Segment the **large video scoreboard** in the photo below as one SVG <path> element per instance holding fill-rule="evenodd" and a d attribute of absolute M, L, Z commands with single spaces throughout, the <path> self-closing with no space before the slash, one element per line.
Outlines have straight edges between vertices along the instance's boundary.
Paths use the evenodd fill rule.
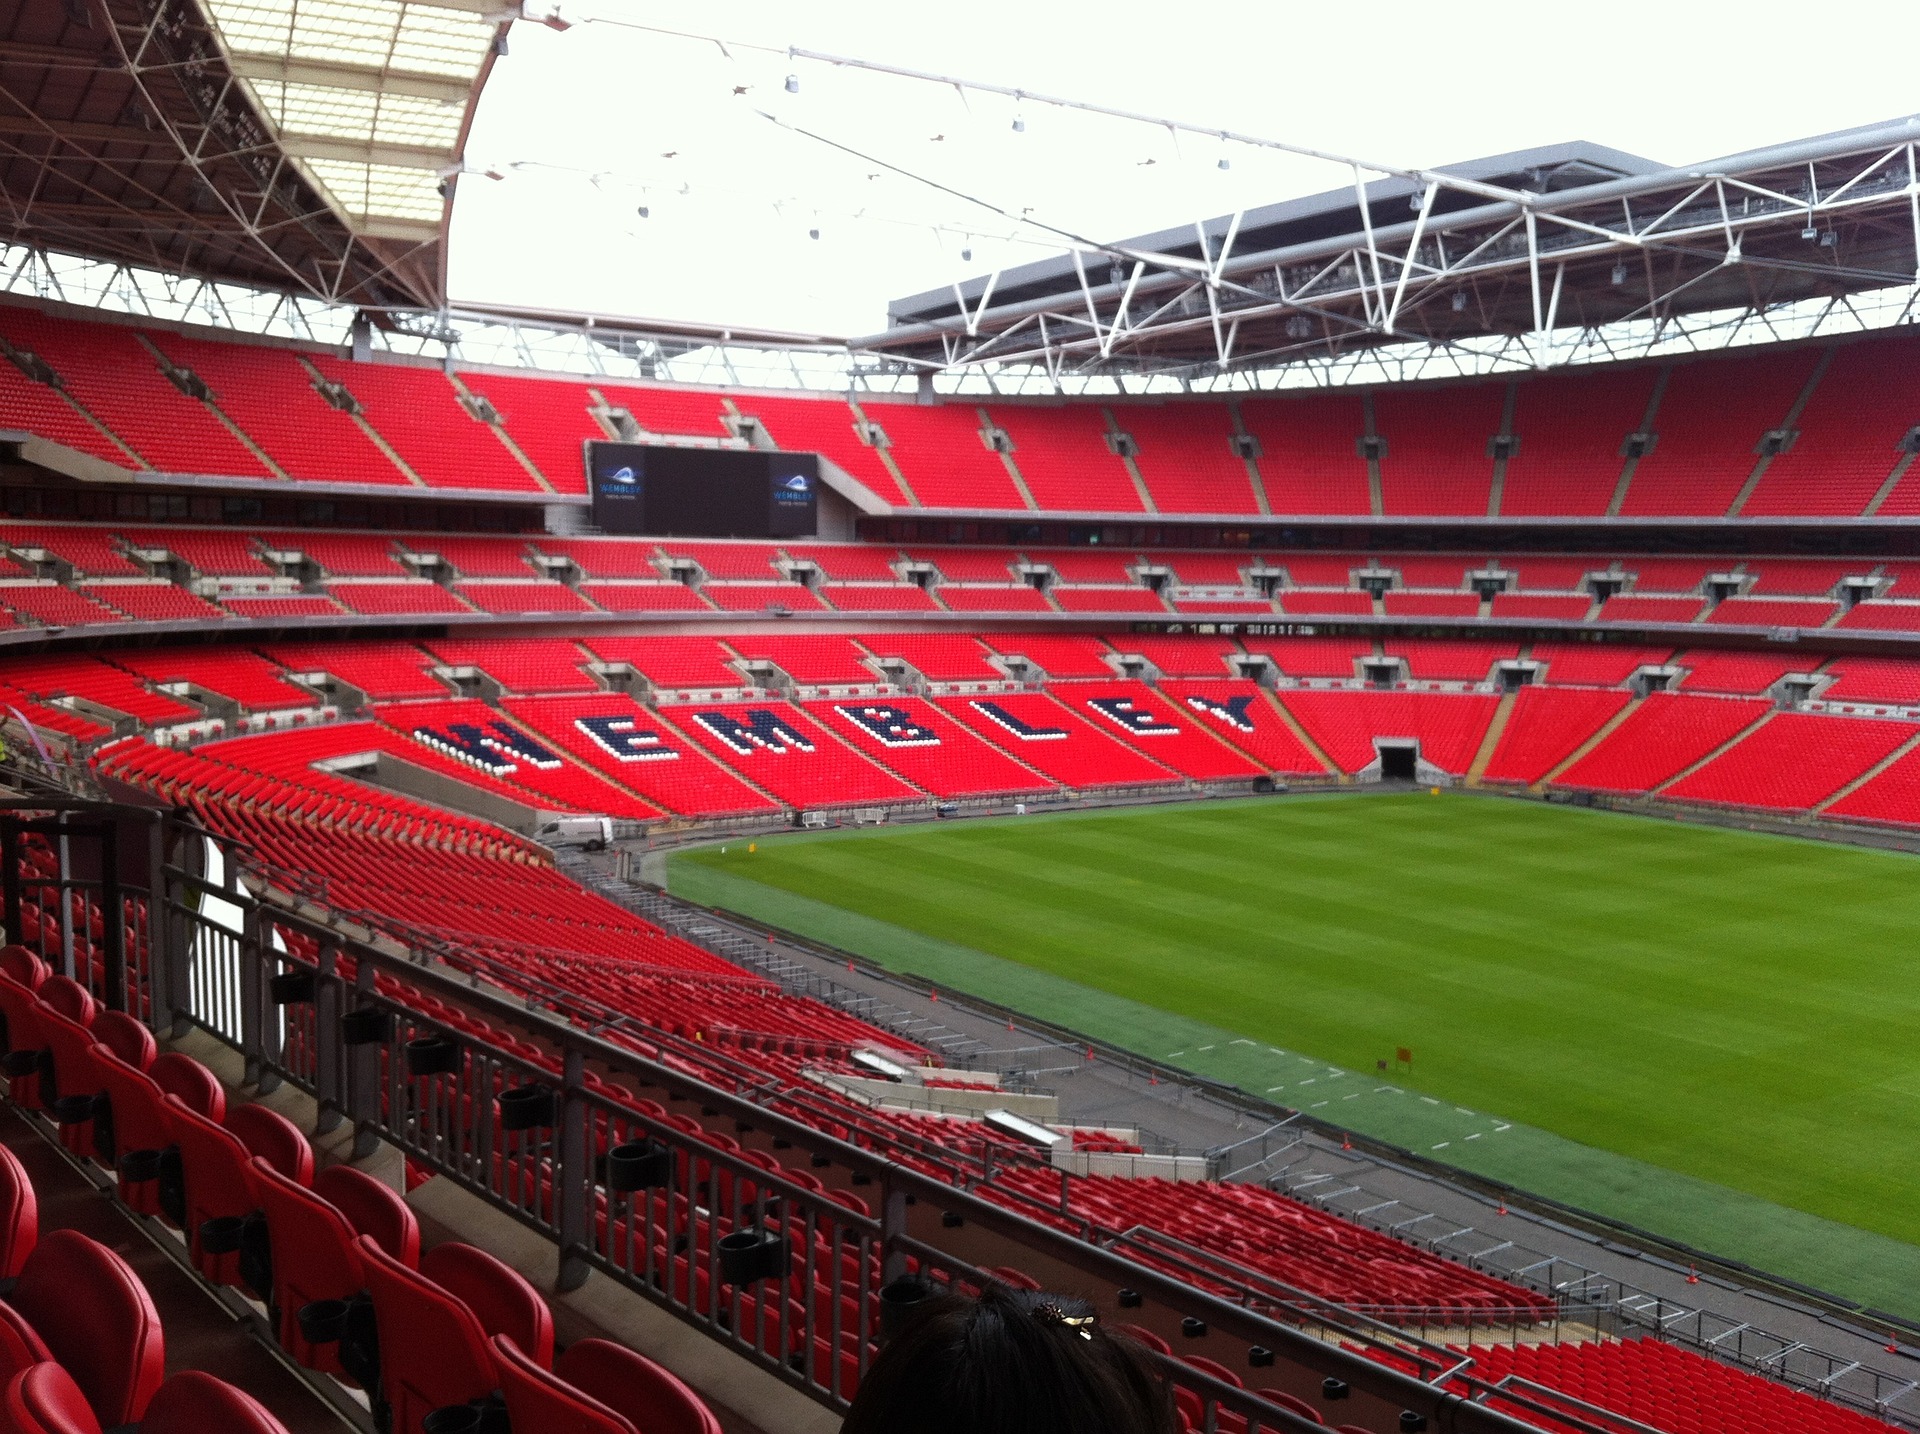
<path fill-rule="evenodd" d="M 590 441 L 587 462 L 594 524 L 606 533 L 691 537 L 785 538 L 814 536 L 817 530 L 818 459 L 815 454 L 700 448 Z"/>

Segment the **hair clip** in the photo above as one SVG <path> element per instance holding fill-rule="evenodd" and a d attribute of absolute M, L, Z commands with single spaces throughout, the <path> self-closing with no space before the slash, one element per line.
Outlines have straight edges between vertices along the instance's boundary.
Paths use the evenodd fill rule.
<path fill-rule="evenodd" d="M 1035 1315 L 1042 1323 L 1064 1327 L 1079 1335 L 1083 1339 L 1091 1341 L 1095 1318 L 1092 1314 L 1076 1316 L 1069 1315 L 1057 1302 L 1045 1301 L 1036 1306 Z"/>

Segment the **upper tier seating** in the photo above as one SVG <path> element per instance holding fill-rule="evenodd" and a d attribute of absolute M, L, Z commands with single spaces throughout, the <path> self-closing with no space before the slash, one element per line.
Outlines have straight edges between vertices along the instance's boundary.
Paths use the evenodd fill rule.
<path fill-rule="evenodd" d="M 1015 446 L 1012 456 L 1039 510 L 1052 511 L 1139 513 L 1145 508 L 1124 462 L 1107 446 L 1107 421 L 1099 409 L 1083 406 L 993 406 L 987 410 L 995 423 L 1009 433 Z"/>
<path fill-rule="evenodd" d="M 1094 614 L 1147 613 L 1166 614 L 1169 609 L 1160 596 L 1145 588 L 1055 587 L 1050 594 L 1051 599 L 1060 611 Z"/>
<path fill-rule="evenodd" d="M 900 579 L 894 568 L 900 557 L 895 549 L 882 544 L 828 543 L 785 543 L 782 549 L 789 558 L 814 562 L 829 582 L 898 583 Z"/>
<path fill-rule="evenodd" d="M 597 609 L 587 598 L 557 582 L 482 581 L 460 583 L 455 590 L 463 601 L 482 611 L 502 615 L 592 612 Z"/>
<path fill-rule="evenodd" d="M 1490 511 L 1493 462 L 1487 451 L 1487 442 L 1499 433 L 1506 385 L 1482 383 L 1433 389 L 1383 390 L 1375 395 L 1375 429 L 1388 445 L 1380 462 L 1382 511 L 1390 515 L 1455 515 L 1485 517 Z"/>
<path fill-rule="evenodd" d="M 1814 371 L 1817 354 L 1805 349 L 1781 352 L 1747 351 L 1710 362 L 1677 363 L 1670 371 L 1653 421 L 1658 443 L 1636 465 L 1620 510 L 1623 516 L 1724 516 L 1757 464 L 1757 447 L 1765 433 L 1781 426 Z"/>
<path fill-rule="evenodd" d="M 1867 342 L 1838 347 L 1811 398 L 1794 423 L 1799 436 L 1785 452 L 1775 455 L 1739 513 L 1744 517 L 1813 516 L 1854 517 L 1862 514 L 1892 473 L 1900 455 L 1896 447 L 1912 423 L 1882 397 L 1889 390 L 1911 394 L 1920 388 L 1920 349 L 1897 343 Z M 1881 510 L 1890 515 L 1905 510 L 1906 501 L 1896 490 Z"/>
<path fill-rule="evenodd" d="M 702 587 L 701 595 L 716 607 L 727 611 L 749 613 L 784 610 L 797 611 L 821 611 L 825 606 L 812 590 L 797 582 L 773 583 L 731 583 L 709 582 Z"/>
<path fill-rule="evenodd" d="M 949 610 L 959 612 L 998 613 L 1050 612 L 1059 610 L 1040 590 L 1024 584 L 993 586 L 942 584 L 937 590 L 936 601 Z"/>
<path fill-rule="evenodd" d="M 437 555 L 463 578 L 499 578 L 529 580 L 536 576 L 530 562 L 529 541 L 519 538 L 443 536 L 407 537 L 400 542 L 410 553 Z"/>
<path fill-rule="evenodd" d="M 324 379 L 342 385 L 361 404 L 363 417 L 426 487 L 515 492 L 541 492 L 543 487 L 500 440 L 492 426 L 475 420 L 459 402 L 456 388 L 445 373 L 398 362 L 356 363 L 318 352 L 308 360 Z"/>
<path fill-rule="evenodd" d="M 1120 405 L 1111 410 L 1118 427 L 1132 436 L 1138 448 L 1135 462 L 1158 513 L 1253 515 L 1260 512 L 1246 463 L 1231 447 L 1235 429 L 1229 408 L 1213 402 Z"/>
<path fill-rule="evenodd" d="M 928 406 L 867 401 L 864 412 L 889 436 L 891 453 L 920 507 L 1025 510 L 1028 506 L 999 454 L 987 448 L 981 437 L 983 426 L 979 410 L 964 401 Z"/>
<path fill-rule="evenodd" d="M 1364 639 L 1344 638 L 1249 638 L 1243 640 L 1247 652 L 1268 656 L 1283 675 L 1292 678 L 1353 678 L 1357 676 L 1356 660 L 1373 655 L 1373 642 Z"/>
<path fill-rule="evenodd" d="M 227 611 L 184 589 L 164 581 L 86 584 L 78 590 L 91 601 L 116 610 L 137 622 L 216 621 L 230 617 Z"/>
<path fill-rule="evenodd" d="M 676 582 L 646 582 L 642 583 L 583 583 L 579 592 L 597 607 L 610 612 L 635 612 L 658 613 L 696 611 L 712 611 L 714 605 L 707 602 L 693 589 Z"/>
<path fill-rule="evenodd" d="M 35 353 L 59 375 L 66 393 L 133 450 L 144 467 L 168 473 L 268 478 L 271 471 L 201 402 L 184 394 L 165 377 L 159 362 L 132 329 L 117 324 L 82 323 L 11 306 L 0 306 L 0 337 L 15 348 Z M 103 455 L 125 467 L 124 457 Z"/>
<path fill-rule="evenodd" d="M 1513 429 L 1521 441 L 1506 465 L 1499 508 L 1501 516 L 1606 516 L 1626 465 L 1620 451 L 1627 436 L 1641 428 L 1659 371 L 1652 364 L 1615 369 L 1589 368 L 1530 377 L 1516 383 Z"/>
<path fill-rule="evenodd" d="M 1823 700 L 1908 705 L 1920 705 L 1920 665 L 1903 659 L 1884 659 L 1853 657 L 1841 657 L 1829 662 L 1821 671 L 1836 679 L 1819 693 Z"/>
<path fill-rule="evenodd" d="M 43 656 L 10 658 L 0 662 L 0 681 L 40 698 L 74 696 L 155 725 L 195 719 L 199 710 L 148 689 L 145 683 L 128 672 L 88 656 L 48 654 Z"/>
<path fill-rule="evenodd" d="M 114 529 L 84 525 L 31 525 L 9 524 L 0 528 L 0 539 L 13 549 L 41 549 L 70 564 L 77 573 L 95 576 L 143 576 L 146 571 L 127 557 Z"/>
<path fill-rule="evenodd" d="M 148 335 L 170 361 L 193 372 L 211 387 L 216 405 L 250 437 L 288 477 L 298 480 L 404 488 L 412 486 L 409 479 L 350 414 L 325 401 L 317 389 L 314 375 L 293 352 L 260 343 L 239 343 L 156 332 Z"/>
<path fill-rule="evenodd" d="M 1239 404 L 1242 421 L 1261 449 L 1258 463 L 1271 511 L 1276 517 L 1371 513 L 1368 466 L 1357 447 L 1367 428 L 1362 402 L 1357 394 L 1342 394 L 1245 399 Z"/>
<path fill-rule="evenodd" d="M 1536 643 L 1531 646 L 1531 657 L 1545 666 L 1544 681 L 1555 685 L 1620 686 L 1641 666 L 1666 664 L 1670 656 L 1670 649 L 1607 645 Z"/>
<path fill-rule="evenodd" d="M 1687 650 L 1673 656 L 1671 662 L 1688 670 L 1677 686 L 1687 692 L 1712 692 L 1752 695 L 1764 694 L 1787 673 L 1804 670 L 1809 661 L 1766 652 L 1717 652 L 1710 650 Z"/>
<path fill-rule="evenodd" d="M 655 434 L 734 438 L 728 404 L 784 449 L 815 451 L 896 508 L 1251 514 L 1287 516 L 1608 516 L 1896 517 L 1920 513 L 1920 469 L 1889 487 L 1905 427 L 1899 404 L 1920 368 L 1920 346 L 1903 331 L 1785 349 L 1739 351 L 1660 364 L 1595 365 L 1533 377 L 1243 398 L 1111 399 L 1057 405 L 994 403 L 983 411 L 1013 438 L 1012 457 L 1032 500 L 980 437 L 982 409 L 958 399 L 927 407 L 900 398 L 731 392 L 599 382 L 555 375 L 440 369 L 389 355 L 356 364 L 329 350 L 97 322 L 11 306 L 0 312 L 0 338 L 49 362 L 74 400 L 8 366 L 0 373 L 11 424 L 119 466 L 222 476 L 327 481 L 372 488 L 585 493 L 582 443 L 610 432 L 592 412 L 603 400 Z M 1510 394 L 1513 449 L 1496 490 L 1490 447 Z M 207 383 L 212 406 L 184 394 L 164 375 L 161 356 Z M 1357 445 L 1369 429 L 1385 442 L 1375 488 Z M 1793 414 L 1789 447 L 1761 463 L 1758 444 Z M 1116 431 L 1134 438 L 1139 484 L 1105 439 Z M 318 383 L 339 383 L 362 408 L 357 418 L 320 396 Z M 1237 430 L 1255 440 L 1258 489 L 1230 442 Z M 1623 457 L 1624 439 L 1642 429 L 1656 435 L 1652 450 L 1636 461 Z M 474 419 L 460 402 L 463 390 L 499 415 L 498 425 Z M 886 434 L 882 448 L 861 441 L 859 413 Z"/>
<path fill-rule="evenodd" d="M 839 611 L 856 612 L 905 612 L 940 611 L 939 606 L 927 590 L 914 585 L 896 583 L 885 586 L 874 584 L 829 584 L 820 589 L 819 595 L 824 602 Z"/>
<path fill-rule="evenodd" d="M 1238 646 L 1229 638 L 1194 636 L 1160 637 L 1130 634 L 1111 638 L 1110 644 L 1122 654 L 1142 656 L 1164 677 L 1218 678 L 1234 674 L 1235 670 L 1228 665 L 1228 659 L 1239 652 Z"/>

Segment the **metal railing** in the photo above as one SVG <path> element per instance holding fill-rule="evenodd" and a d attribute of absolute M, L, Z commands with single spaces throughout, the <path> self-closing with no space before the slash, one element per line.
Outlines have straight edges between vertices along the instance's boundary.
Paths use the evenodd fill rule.
<path fill-rule="evenodd" d="M 1517 1434 L 1528 1426 L 1459 1392 L 1341 1348 L 1217 1280 L 1203 1287 L 1040 1219 L 1046 1211 L 980 1198 L 964 1178 L 906 1150 L 869 1151 L 809 1122 L 830 1113 L 772 1079 L 714 1082 L 644 1026 L 548 1009 L 539 993 L 500 987 L 485 973 L 449 964 L 442 951 L 350 924 L 246 876 L 238 849 L 170 813 L 86 802 L 20 799 L 0 805 L 0 855 L 6 859 L 7 934 L 57 958 L 108 1007 L 140 1013 L 164 1036 L 199 1027 L 237 1050 L 260 1088 L 287 1081 L 315 1099 L 318 1135 L 350 1125 L 360 1155 L 384 1143 L 551 1241 L 563 1290 L 597 1270 L 831 1408 L 844 1408 L 883 1335 L 889 1288 L 907 1276 L 932 1286 L 976 1286 L 1007 1263 L 1193 1342 L 1191 1351 L 1271 1370 L 1275 1386 L 1313 1393 L 1329 1378 L 1349 1399 L 1341 1418 L 1386 1429 L 1407 1409 L 1444 1428 Z M 1310 1431 L 1314 1423 L 1183 1363 L 1172 1363 L 1195 1427 Z M 36 923 L 27 910 L 68 913 Z"/>

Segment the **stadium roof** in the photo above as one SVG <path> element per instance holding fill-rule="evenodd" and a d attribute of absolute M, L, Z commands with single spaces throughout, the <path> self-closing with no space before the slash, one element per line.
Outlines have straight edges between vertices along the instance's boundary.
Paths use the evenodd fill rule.
<path fill-rule="evenodd" d="M 506 28 L 492 0 L 20 0 L 0 24 L 0 238 L 192 276 L 305 294 L 362 308 L 438 308 L 444 300 L 444 242 L 452 185 L 474 103 Z"/>
<path fill-rule="evenodd" d="M 1762 313 L 1782 305 L 1913 283 L 1920 270 L 1920 115 L 1676 169 L 1585 142 L 1538 148 L 1428 171 L 1418 171 L 1070 253 L 896 301 L 889 307 L 889 329 L 852 345 L 918 366 L 1043 365 L 1052 373 L 1211 373 L 1328 357 L 1411 340 L 1440 346 L 1505 334 L 1543 345 L 1554 332 L 1729 309 Z"/>

